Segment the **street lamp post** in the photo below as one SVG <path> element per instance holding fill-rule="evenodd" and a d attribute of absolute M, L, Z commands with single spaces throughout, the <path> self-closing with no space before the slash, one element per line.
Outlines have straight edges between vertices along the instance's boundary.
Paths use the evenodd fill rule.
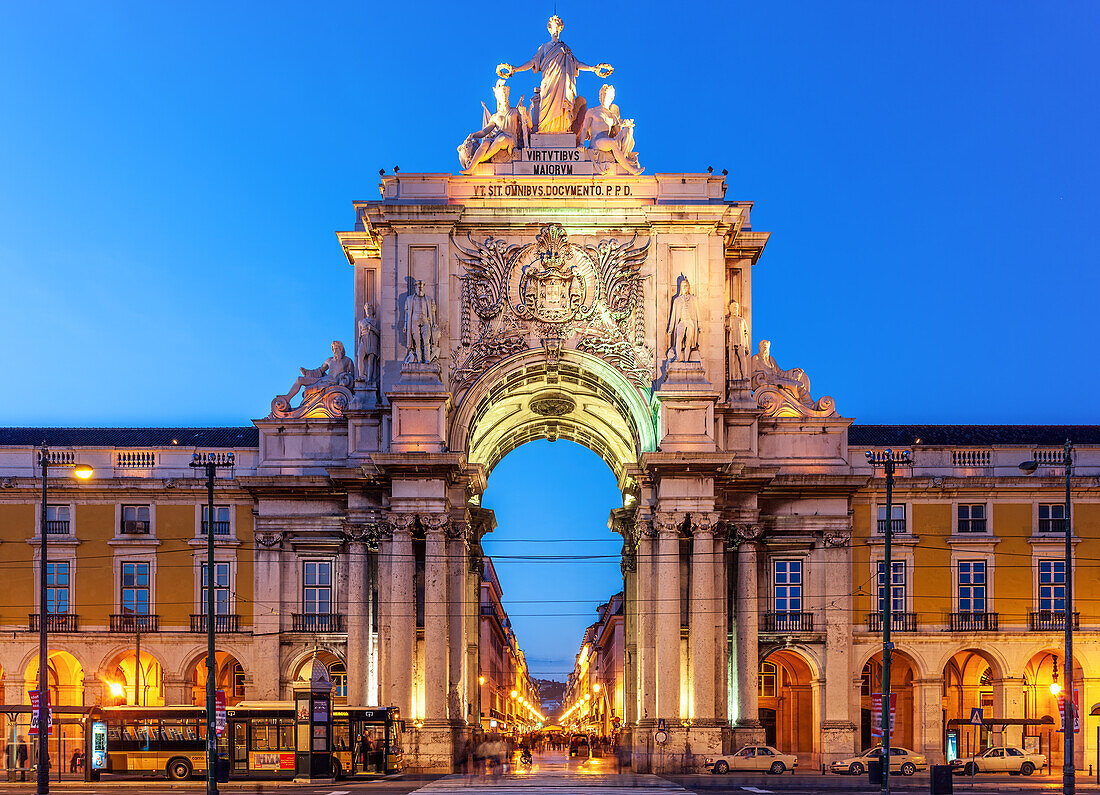
<path fill-rule="evenodd" d="M 204 455 L 195 452 L 189 467 L 205 470 L 208 500 L 206 529 L 207 541 L 207 555 L 205 585 L 207 590 L 206 603 L 207 654 L 206 659 L 206 726 L 207 750 L 206 792 L 210 795 L 218 795 L 216 772 L 217 752 L 215 705 L 216 665 L 215 638 L 215 593 L 214 552 L 215 513 L 214 506 L 214 486 L 217 470 L 221 468 L 232 468 L 235 464 L 234 453 L 229 453 L 224 456 L 208 453 Z"/>
<path fill-rule="evenodd" d="M 1062 688 L 1063 714 L 1063 795 L 1074 795 L 1076 791 L 1074 748 L 1075 739 L 1076 707 L 1073 697 L 1073 592 L 1071 504 L 1071 485 L 1073 444 L 1068 440 L 1064 443 L 1062 463 L 1064 471 L 1064 526 L 1065 536 L 1064 551 L 1065 587 L 1064 610 L 1064 683 Z M 1040 465 L 1039 460 L 1031 459 L 1020 464 L 1019 469 L 1028 474 L 1033 474 Z"/>
<path fill-rule="evenodd" d="M 891 729 L 890 690 L 891 656 L 893 645 L 891 641 L 892 615 L 892 543 L 893 537 L 892 514 L 892 496 L 896 464 L 910 465 L 909 451 L 903 450 L 895 456 L 891 449 L 885 449 L 883 457 L 876 457 L 873 451 L 867 451 L 866 456 L 872 467 L 882 465 L 885 473 L 886 497 L 884 539 L 883 588 L 880 608 L 883 638 L 882 665 L 882 690 L 880 711 L 882 740 L 881 769 L 881 792 L 890 793 L 890 773 L 889 769 Z"/>
<path fill-rule="evenodd" d="M 50 452 L 44 441 L 39 451 L 42 482 L 40 522 L 39 609 L 39 660 L 38 683 L 38 759 L 36 781 L 38 795 L 47 795 L 49 790 L 48 751 L 48 695 L 47 582 L 48 534 L 47 530 L 48 474 L 50 463 Z M 72 474 L 82 479 L 88 479 L 93 473 L 92 467 L 85 465 L 74 465 Z"/>

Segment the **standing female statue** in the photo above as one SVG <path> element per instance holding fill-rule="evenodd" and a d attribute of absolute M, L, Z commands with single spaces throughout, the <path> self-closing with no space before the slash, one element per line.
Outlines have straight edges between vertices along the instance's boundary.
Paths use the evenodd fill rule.
<path fill-rule="evenodd" d="M 556 14 L 549 19 L 547 27 L 552 40 L 540 46 L 534 56 L 522 65 L 515 67 L 506 63 L 498 65 L 497 74 L 505 80 L 517 72 L 530 70 L 541 73 L 537 133 L 564 133 L 572 131 L 575 117 L 574 104 L 576 97 L 576 77 L 580 71 L 590 71 L 602 78 L 610 76 L 614 70 L 609 64 L 601 63 L 595 66 L 587 65 L 576 58 L 569 47 L 559 39 L 564 23 Z"/>

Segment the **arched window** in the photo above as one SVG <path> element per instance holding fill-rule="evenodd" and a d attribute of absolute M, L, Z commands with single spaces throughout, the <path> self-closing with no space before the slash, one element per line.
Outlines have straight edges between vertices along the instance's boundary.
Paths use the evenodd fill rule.
<path fill-rule="evenodd" d="M 332 680 L 332 698 L 347 698 L 347 673 L 346 666 L 343 662 L 337 661 L 333 661 L 328 667 L 331 680 Z"/>
<path fill-rule="evenodd" d="M 776 664 L 771 662 L 765 662 L 761 664 L 759 676 L 759 695 L 762 697 L 776 697 L 778 682 L 778 668 Z"/>

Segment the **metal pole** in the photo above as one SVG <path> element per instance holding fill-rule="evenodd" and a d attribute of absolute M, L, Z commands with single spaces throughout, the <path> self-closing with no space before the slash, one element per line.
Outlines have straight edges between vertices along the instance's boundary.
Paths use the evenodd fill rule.
<path fill-rule="evenodd" d="M 881 710 L 882 744 L 881 791 L 888 794 L 890 790 L 890 687 L 892 604 L 892 494 L 895 470 L 892 451 L 887 449 L 885 465 L 886 497 L 886 516 L 882 605 L 883 642 L 882 667 L 882 697 Z"/>
<path fill-rule="evenodd" d="M 206 528 L 207 538 L 207 564 L 206 580 L 207 592 L 206 607 L 207 653 L 206 708 L 208 751 L 206 792 L 210 795 L 218 795 L 216 774 L 217 748 L 215 728 L 216 724 L 215 711 L 215 679 L 216 667 L 215 634 L 214 515 L 214 484 L 217 465 L 211 456 L 206 464 L 208 499 L 208 511 Z"/>
<path fill-rule="evenodd" d="M 1065 688 L 1063 716 L 1064 747 L 1063 770 L 1063 791 L 1065 795 L 1074 795 L 1076 788 L 1075 784 L 1074 731 L 1077 718 L 1073 686 L 1073 596 L 1071 500 L 1072 444 L 1068 439 L 1064 446 L 1065 504 L 1065 572 L 1064 629 L 1065 635 L 1064 676 Z"/>
<path fill-rule="evenodd" d="M 42 501 L 41 506 L 39 586 L 39 660 L 38 683 L 39 698 L 38 715 L 38 740 L 37 791 L 38 795 L 45 795 L 49 793 L 48 759 L 48 712 L 46 699 L 48 695 L 47 597 L 47 484 L 49 461 L 49 451 L 44 442 L 41 449 Z"/>

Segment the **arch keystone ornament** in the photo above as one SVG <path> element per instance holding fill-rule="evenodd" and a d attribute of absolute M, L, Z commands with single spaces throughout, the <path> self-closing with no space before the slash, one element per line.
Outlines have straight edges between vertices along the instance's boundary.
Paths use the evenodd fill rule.
<path fill-rule="evenodd" d="M 612 508 L 612 529 L 622 535 L 623 663 L 614 689 L 621 741 L 631 748 L 635 769 L 669 771 L 688 755 L 716 756 L 727 740 L 763 740 L 758 704 L 761 597 L 774 548 L 804 562 L 804 583 L 819 582 L 818 564 L 850 555 L 854 544 L 839 537 L 839 528 L 851 526 L 856 474 L 847 460 L 847 425 L 829 398 L 813 399 L 804 370 L 780 370 L 766 349 L 749 363 L 753 334 L 752 275 L 769 237 L 751 224 L 752 202 L 727 199 L 724 173 L 642 174 L 634 145 L 645 128 L 621 113 L 607 65 L 588 67 L 561 40 L 560 18 L 532 60 L 491 75 L 496 113 L 471 101 L 471 129 L 454 129 L 463 173 L 382 173 L 379 199 L 354 202 L 353 229 L 337 233 L 353 275 L 347 330 L 357 342 L 350 357 L 334 344 L 332 358 L 303 374 L 260 420 L 256 474 L 237 478 L 255 502 L 258 603 L 279 604 L 299 586 L 301 561 L 331 561 L 332 612 L 348 629 L 325 639 L 346 660 L 348 697 L 401 710 L 407 764 L 418 769 L 447 772 L 494 708 L 480 686 L 480 585 L 487 568 L 480 540 L 497 522 L 480 500 L 495 466 L 514 449 L 532 440 L 569 440 L 593 450 L 613 471 L 624 500 Z M 287 694 L 292 656 L 304 649 L 280 642 L 280 616 L 257 613 L 255 680 L 273 697 Z M 849 707 L 832 690 L 812 684 L 813 714 L 828 728 L 814 753 L 856 752 Z M 837 621 L 855 611 L 850 600 L 842 610 L 801 607 L 827 627 L 821 666 L 835 683 L 860 675 Z M 660 720 L 668 739 L 657 754 L 651 738 Z M 810 639 L 792 636 L 792 649 L 823 642 L 819 631 Z M 513 44 L 523 52 L 540 44 L 533 40 Z"/>

